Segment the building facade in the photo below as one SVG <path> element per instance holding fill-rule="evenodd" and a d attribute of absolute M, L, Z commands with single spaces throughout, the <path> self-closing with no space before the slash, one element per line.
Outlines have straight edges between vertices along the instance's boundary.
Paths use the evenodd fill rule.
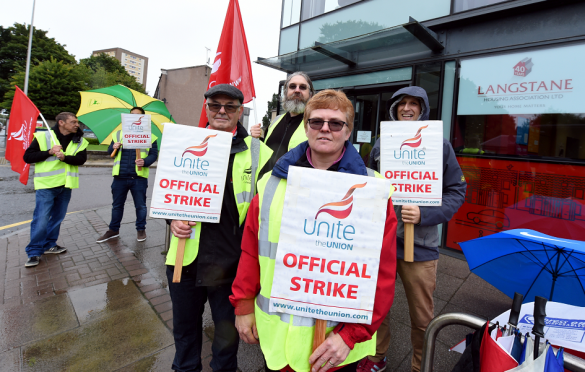
<path fill-rule="evenodd" d="M 97 50 L 92 52 L 92 55 L 95 56 L 104 53 L 119 60 L 122 65 L 131 76 L 135 77 L 136 81 L 146 87 L 148 64 L 148 58 L 121 48 L 110 48 L 112 49 Z"/>
<path fill-rule="evenodd" d="M 432 120 L 443 120 L 445 136 L 452 144 L 468 183 L 466 202 L 452 220 L 442 228 L 442 247 L 452 253 L 460 251 L 459 242 L 513 228 L 528 228 L 559 237 L 585 240 L 585 111 L 581 104 L 585 99 L 585 72 L 579 64 L 585 57 L 585 2 L 569 0 L 371 0 L 283 0 L 278 57 L 257 59 L 257 63 L 287 72 L 304 71 L 310 75 L 317 90 L 329 88 L 342 89 L 353 102 L 356 112 L 352 140 L 365 161 L 380 132 L 380 122 L 388 119 L 384 103 L 400 88 L 413 85 L 422 86 L 428 92 Z"/>

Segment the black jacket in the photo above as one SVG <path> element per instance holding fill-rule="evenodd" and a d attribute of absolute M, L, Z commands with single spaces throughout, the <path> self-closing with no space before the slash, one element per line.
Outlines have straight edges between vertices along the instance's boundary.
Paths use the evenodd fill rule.
<path fill-rule="evenodd" d="M 240 227 L 236 200 L 234 194 L 232 175 L 234 158 L 237 153 L 245 151 L 249 148 L 243 140 L 249 135 L 242 125 L 238 123 L 237 132 L 232 142 L 222 205 L 220 223 L 202 223 L 198 255 L 195 261 L 189 265 L 184 267 L 181 275 L 186 278 L 196 279 L 196 286 L 207 286 L 230 285 L 235 278 L 241 253 L 241 243 L 244 224 Z"/>
<path fill-rule="evenodd" d="M 26 163 L 31 164 L 44 161 L 51 156 L 48 151 L 41 151 L 36 136 L 23 156 L 23 159 Z M 83 136 L 83 131 L 80 129 L 75 133 L 64 136 L 60 131 L 57 124 L 52 129 L 61 145 L 63 152 L 65 152 L 70 142 L 79 143 Z M 86 162 L 87 158 L 87 153 L 85 149 L 72 156 L 68 155 L 64 158 L 63 162 L 71 165 L 80 166 Z"/>
<path fill-rule="evenodd" d="M 121 154 L 121 159 L 119 175 L 114 177 L 125 178 L 133 178 L 138 177 L 136 170 L 136 153 L 135 149 L 125 149 L 122 147 L 118 150 L 123 152 Z M 157 159 L 158 155 L 158 150 L 157 141 L 154 141 L 149 151 L 148 156 L 144 160 L 144 167 L 148 167 L 154 163 Z M 110 156 L 113 151 L 113 147 L 114 141 L 112 141 L 107 151 Z"/>

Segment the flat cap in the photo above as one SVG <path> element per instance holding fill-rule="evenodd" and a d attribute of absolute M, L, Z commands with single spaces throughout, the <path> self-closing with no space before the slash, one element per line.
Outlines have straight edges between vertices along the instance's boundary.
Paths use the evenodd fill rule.
<path fill-rule="evenodd" d="M 238 99 L 242 104 L 244 100 L 244 96 L 242 92 L 237 88 L 229 84 L 219 84 L 214 86 L 205 92 L 204 96 L 206 99 L 212 97 L 216 95 L 225 95 L 234 98 Z"/>

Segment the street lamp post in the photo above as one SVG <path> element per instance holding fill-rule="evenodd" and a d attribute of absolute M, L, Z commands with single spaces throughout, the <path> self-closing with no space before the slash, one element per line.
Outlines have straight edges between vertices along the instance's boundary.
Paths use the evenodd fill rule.
<path fill-rule="evenodd" d="M 30 29 L 28 47 L 27 56 L 24 87 L 24 94 L 28 96 L 28 84 L 30 67 L 31 53 L 32 48 L 33 32 L 34 17 L 36 0 L 33 0 L 33 8 Z"/>

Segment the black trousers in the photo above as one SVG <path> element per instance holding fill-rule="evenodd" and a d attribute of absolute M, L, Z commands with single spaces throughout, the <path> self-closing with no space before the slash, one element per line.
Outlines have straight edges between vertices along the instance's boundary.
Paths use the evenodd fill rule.
<path fill-rule="evenodd" d="M 229 297 L 232 293 L 231 283 L 219 286 L 196 286 L 196 261 L 192 264 L 184 267 L 180 283 L 172 283 L 174 267 L 169 265 L 166 272 L 172 301 L 173 315 L 173 331 L 176 352 L 172 367 L 174 371 L 186 372 L 190 371 L 200 372 L 202 368 L 201 360 L 202 338 L 202 317 L 205 303 L 208 299 L 215 327 L 214 338 L 212 345 L 212 359 L 210 365 L 214 372 L 235 372 L 237 368 L 237 356 L 239 336 L 235 326 L 235 318 L 234 309 L 229 301 Z"/>

